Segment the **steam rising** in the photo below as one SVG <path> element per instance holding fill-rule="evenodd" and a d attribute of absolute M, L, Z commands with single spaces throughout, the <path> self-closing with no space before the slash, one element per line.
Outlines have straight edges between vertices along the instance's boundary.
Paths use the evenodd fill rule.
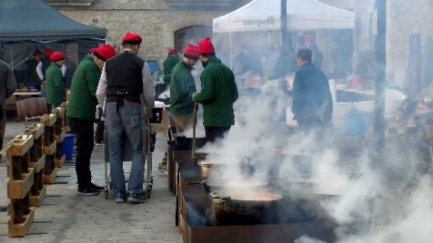
<path fill-rule="evenodd" d="M 291 103 L 286 97 L 278 84 L 269 82 L 262 88 L 260 96 L 254 97 L 243 96 L 235 103 L 236 123 L 224 140 L 209 144 L 198 151 L 210 153 L 206 160 L 229 165 L 214 167 L 211 171 L 210 180 L 219 181 L 227 186 L 240 180 L 265 180 L 277 183 L 277 187 L 282 188 L 293 198 L 301 198 L 310 195 L 321 197 L 320 205 L 325 213 L 338 225 L 335 232 L 339 243 L 378 243 L 387 242 L 402 243 L 413 242 L 428 243 L 433 239 L 433 191 L 430 175 L 422 177 L 416 169 L 418 160 L 414 149 L 407 145 L 403 147 L 390 142 L 386 152 L 387 156 L 386 161 L 376 161 L 371 157 L 368 147 L 370 141 L 361 142 L 355 139 L 344 140 L 331 131 L 325 134 L 311 133 L 291 133 L 286 126 L 275 123 L 275 117 Z M 245 174 L 240 168 L 246 160 L 255 169 L 252 174 Z M 356 148 L 358 156 L 343 156 L 342 147 Z M 295 243 L 317 243 L 322 242 L 304 235 Z M 305 187 L 298 187 L 303 183 L 311 185 L 306 192 Z M 249 193 L 256 193 L 250 189 Z"/>

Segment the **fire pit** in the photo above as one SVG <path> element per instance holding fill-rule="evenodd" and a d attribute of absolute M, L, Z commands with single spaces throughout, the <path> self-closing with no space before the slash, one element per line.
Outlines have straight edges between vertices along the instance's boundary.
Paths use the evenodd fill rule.
<path fill-rule="evenodd" d="M 226 226 L 231 225 L 252 225 L 270 223 L 275 217 L 275 211 L 273 210 L 282 199 L 282 196 L 278 194 L 266 193 L 245 193 L 221 194 L 217 192 L 212 192 L 208 207 L 207 216 L 207 221 L 209 225 L 219 226 L 224 225 Z"/>

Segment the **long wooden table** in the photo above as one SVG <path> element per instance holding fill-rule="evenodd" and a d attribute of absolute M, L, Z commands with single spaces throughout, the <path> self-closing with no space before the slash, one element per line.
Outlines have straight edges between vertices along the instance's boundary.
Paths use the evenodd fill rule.
<path fill-rule="evenodd" d="M 18 91 L 13 94 L 15 96 L 40 96 L 41 94 L 41 92 L 39 91 Z"/>

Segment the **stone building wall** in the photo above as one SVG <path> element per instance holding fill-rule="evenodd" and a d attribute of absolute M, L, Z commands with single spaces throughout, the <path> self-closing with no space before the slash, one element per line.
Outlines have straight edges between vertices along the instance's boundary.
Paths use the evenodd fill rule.
<path fill-rule="evenodd" d="M 421 83 L 432 83 L 433 75 L 431 65 L 432 61 L 433 33 L 433 19 L 430 17 L 433 12 L 433 2 L 429 0 L 408 1 L 402 0 L 394 0 L 389 2 L 388 11 L 388 30 L 387 41 L 388 45 L 387 52 L 387 76 L 398 83 L 407 88 L 415 81 L 411 80 L 410 69 L 411 62 L 410 61 L 410 36 L 414 34 L 420 34 L 421 38 Z"/>
<path fill-rule="evenodd" d="M 107 37 L 109 44 L 120 45 L 122 36 L 129 31 L 138 32 L 143 38 L 143 44 L 140 52 L 140 56 L 148 60 L 157 60 L 161 63 L 165 58 L 168 48 L 174 48 L 174 32 L 180 29 L 191 26 L 207 26 L 211 28 L 213 18 L 221 16 L 229 11 L 215 11 L 203 10 L 199 11 L 177 10 L 173 10 L 167 7 L 163 0 L 132 1 L 128 0 L 105 0 L 103 1 L 95 1 L 92 7 L 86 8 L 57 8 L 61 13 L 74 20 L 90 26 L 101 27 L 107 28 L 108 32 Z"/>
<path fill-rule="evenodd" d="M 405 1 L 407 0 L 393 0 L 387 2 L 387 24 L 386 77 L 387 81 L 394 84 L 407 89 L 413 84 L 414 80 L 411 80 L 410 69 L 411 62 L 410 61 L 410 36 L 414 34 L 421 34 L 421 72 L 420 77 L 422 83 L 428 83 L 433 81 L 433 72 L 430 66 L 432 61 L 433 51 L 433 19 L 430 17 L 433 12 L 433 2 L 429 0 Z M 364 50 L 371 50 L 375 47 L 371 41 L 374 37 L 370 28 L 370 14 L 374 9 L 374 0 L 364 0 L 362 1 L 355 1 L 355 5 L 356 23 L 354 35 L 355 47 L 355 54 L 359 53 Z"/>

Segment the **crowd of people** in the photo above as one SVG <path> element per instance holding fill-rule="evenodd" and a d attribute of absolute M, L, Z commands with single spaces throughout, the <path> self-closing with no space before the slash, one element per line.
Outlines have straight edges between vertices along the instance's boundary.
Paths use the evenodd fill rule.
<path fill-rule="evenodd" d="M 92 49 L 81 61 L 73 75 L 68 104 L 67 114 L 71 131 L 75 134 L 76 144 L 76 168 L 78 192 L 87 195 L 98 195 L 104 188 L 93 183 L 90 168 L 91 157 L 96 139 L 101 143 L 105 120 L 109 154 L 111 187 L 115 195 L 115 203 L 141 203 L 145 201 L 143 190 L 145 154 L 143 150 L 145 124 L 151 118 L 155 100 L 155 89 L 148 64 L 138 56 L 143 39 L 137 34 L 129 32 L 122 39 L 123 50 L 119 55 L 111 45 L 103 45 Z M 170 109 L 177 132 L 181 132 L 191 125 L 194 115 L 195 106 L 200 103 L 203 108 L 203 123 L 207 142 L 213 142 L 223 138 L 235 123 L 235 114 L 233 106 L 239 96 L 234 72 L 218 58 L 214 45 L 210 38 L 204 38 L 196 44 L 191 42 L 185 49 L 181 59 L 174 49 L 169 50 L 167 59 L 164 63 L 164 81 L 170 89 Z M 298 65 L 300 69 L 296 72 L 293 90 L 293 112 L 300 127 L 309 128 L 326 124 L 332 115 L 332 101 L 326 76 L 322 71 L 313 65 L 313 51 L 309 49 L 300 49 L 297 54 Z M 46 89 L 46 100 L 52 110 L 61 105 L 66 99 L 63 68 L 66 55 L 57 51 L 46 52 L 51 62 L 45 71 L 40 71 L 41 53 L 36 49 L 32 66 L 35 71 L 30 80 L 35 80 L 37 86 Z M 12 95 L 16 88 L 16 82 L 8 65 L 0 60 L 0 81 L 2 85 L 0 95 L 1 115 L 5 113 L 5 99 Z M 242 72 L 249 70 L 263 76 L 263 69 L 258 61 L 259 55 L 249 46 L 244 46 L 238 61 L 237 71 Z M 128 188 L 126 188 L 123 167 L 124 146 L 126 140 L 130 141 L 132 153 L 132 165 Z M 191 72 L 199 60 L 204 69 L 200 76 L 201 90 L 197 91 L 195 81 Z M 94 132 L 95 115 L 99 112 L 99 120 L 96 137 Z M 3 137 L 5 120 L 2 115 L 0 129 Z"/>

